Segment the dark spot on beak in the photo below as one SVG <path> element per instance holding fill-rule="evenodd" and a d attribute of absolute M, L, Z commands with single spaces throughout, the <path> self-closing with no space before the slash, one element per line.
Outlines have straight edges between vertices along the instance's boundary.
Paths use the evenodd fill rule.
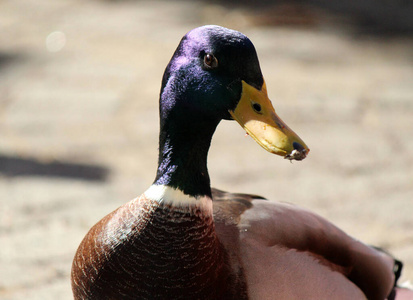
<path fill-rule="evenodd" d="M 294 149 L 300 152 L 306 152 L 305 148 L 300 144 L 298 142 L 294 142 L 293 145 Z"/>
<path fill-rule="evenodd" d="M 291 152 L 292 153 L 287 155 L 283 158 L 290 160 L 290 161 L 295 160 L 302 160 L 306 157 L 307 153 L 307 151 L 302 145 L 297 142 L 294 142 L 293 144 L 294 150 Z"/>

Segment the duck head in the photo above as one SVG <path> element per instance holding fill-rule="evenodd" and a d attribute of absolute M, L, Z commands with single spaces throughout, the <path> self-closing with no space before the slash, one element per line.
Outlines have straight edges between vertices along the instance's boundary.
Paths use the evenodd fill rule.
<path fill-rule="evenodd" d="M 217 125 L 221 119 L 236 120 L 247 133 L 260 145 L 269 152 L 283 156 L 289 159 L 301 160 L 305 158 L 309 150 L 305 144 L 281 119 L 276 113 L 268 97 L 266 85 L 262 75 L 256 51 L 252 43 L 246 36 L 239 32 L 218 26 L 209 25 L 197 28 L 187 33 L 182 39 L 164 73 L 162 85 L 160 102 L 161 132 L 167 124 L 167 119 L 180 120 L 190 126 L 195 122 L 209 122 Z"/>

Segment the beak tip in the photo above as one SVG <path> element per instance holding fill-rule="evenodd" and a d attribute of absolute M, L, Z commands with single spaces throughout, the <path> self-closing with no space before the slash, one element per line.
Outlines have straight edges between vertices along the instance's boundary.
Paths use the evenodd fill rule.
<path fill-rule="evenodd" d="M 306 147 L 302 146 L 300 143 L 296 142 L 294 142 L 293 145 L 294 149 L 291 153 L 284 156 L 285 159 L 292 160 L 297 160 L 299 161 L 305 159 L 310 150 Z"/>

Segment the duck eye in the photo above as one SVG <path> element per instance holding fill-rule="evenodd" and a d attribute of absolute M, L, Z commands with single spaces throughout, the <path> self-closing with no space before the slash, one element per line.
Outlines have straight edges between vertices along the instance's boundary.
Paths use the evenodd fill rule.
<path fill-rule="evenodd" d="M 209 53 L 206 53 L 204 57 L 204 63 L 206 67 L 210 69 L 215 68 L 218 66 L 218 61 L 214 55 Z"/>
<path fill-rule="evenodd" d="M 251 104 L 254 111 L 260 114 L 262 113 L 262 109 L 260 104 L 258 103 L 252 102 L 252 104 Z"/>

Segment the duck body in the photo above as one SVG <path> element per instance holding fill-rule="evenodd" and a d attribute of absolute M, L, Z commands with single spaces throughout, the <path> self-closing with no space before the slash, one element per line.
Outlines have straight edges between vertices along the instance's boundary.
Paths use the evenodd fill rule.
<path fill-rule="evenodd" d="M 255 49 L 249 39 L 241 33 L 217 26 L 205 26 L 190 31 L 181 41 L 165 71 L 160 96 L 160 125 L 158 169 L 154 183 L 142 195 L 127 203 L 105 217 L 91 228 L 79 246 L 72 265 L 72 288 L 75 299 L 317 299 L 384 299 L 392 292 L 396 278 L 393 272 L 395 261 L 389 256 L 353 239 L 324 219 L 298 207 L 281 202 L 268 201 L 258 196 L 228 193 L 211 188 L 207 167 L 207 155 L 213 134 L 221 119 L 236 120 L 250 136 L 269 152 L 298 160 L 305 158 L 309 150 L 302 140 L 277 116 L 268 98 Z"/>
<path fill-rule="evenodd" d="M 182 199 L 179 192 L 155 186 L 139 197 L 124 205 L 104 218 L 92 228 L 80 246 L 74 261 L 74 268 L 73 278 L 75 299 L 380 299 L 385 299 L 392 289 L 395 281 L 393 272 L 394 260 L 389 256 L 353 239 L 324 219 L 304 209 L 287 203 L 268 201 L 256 196 L 227 193 L 213 189 L 214 201 L 206 198 L 194 200 L 204 202 L 186 206 L 175 207 L 167 203 L 172 195 Z M 161 194 L 165 203 L 152 199 Z"/>

